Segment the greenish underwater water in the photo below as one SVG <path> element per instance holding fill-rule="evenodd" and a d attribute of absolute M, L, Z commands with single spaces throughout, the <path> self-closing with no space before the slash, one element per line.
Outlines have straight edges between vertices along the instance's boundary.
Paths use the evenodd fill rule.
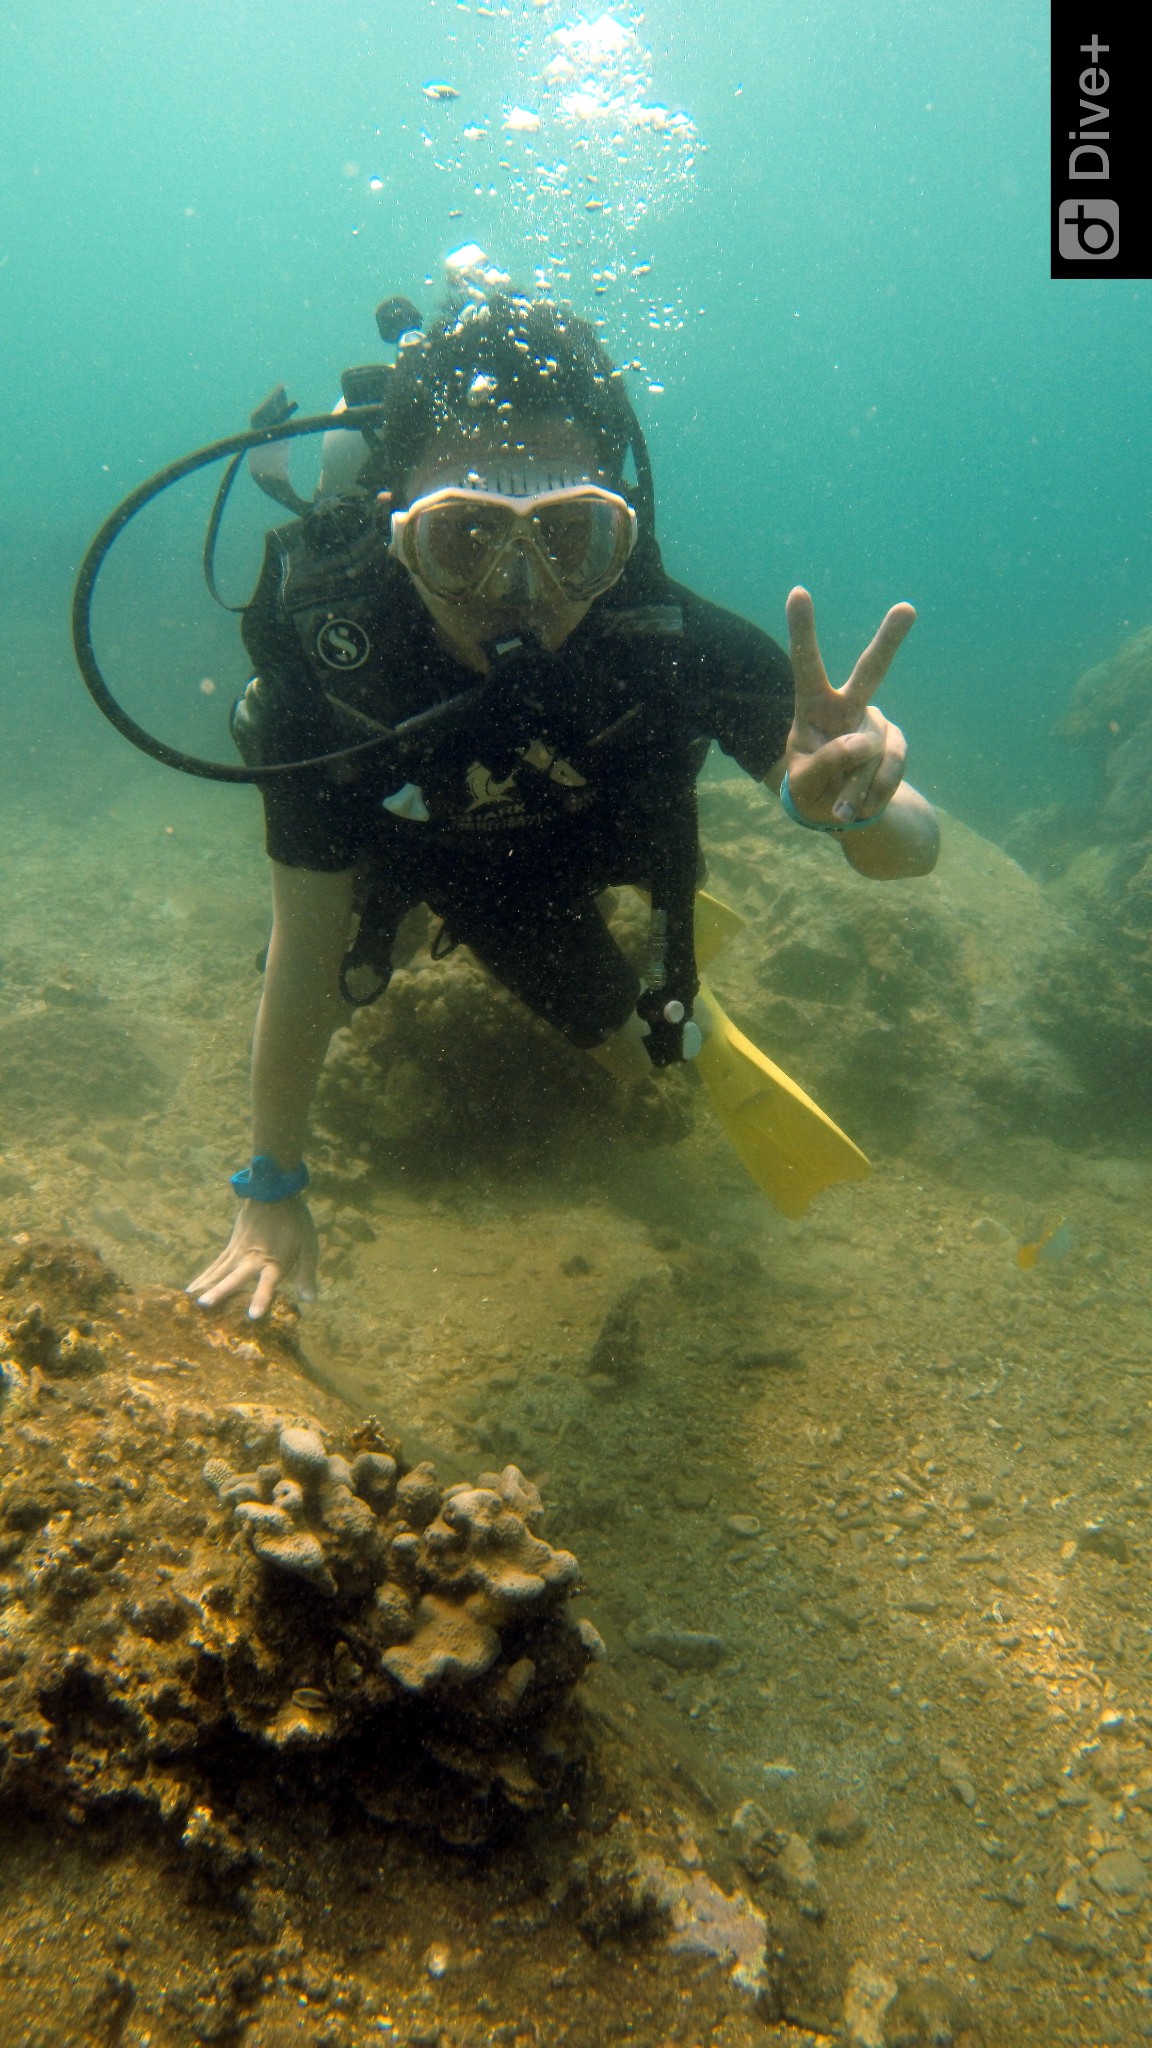
<path fill-rule="evenodd" d="M 322 1111 L 324 1293 L 306 1328 L 316 1355 L 359 1405 L 393 1406 L 404 1434 L 462 1471 L 508 1456 L 539 1475 L 588 1572 L 624 1685 L 701 1759 L 726 1804 L 774 1795 L 776 1820 L 810 1834 L 833 1791 L 867 1813 L 867 1861 L 821 1865 L 846 1950 L 885 1971 L 950 1970 L 985 2010 L 988 2043 L 1125 2044 L 1147 2036 L 1146 1906 L 1114 1913 L 1089 1873 L 1127 1830 L 1152 1859 L 1141 1799 L 1152 1715 L 1146 1582 L 1148 1018 L 1152 814 L 1102 816 L 1111 739 L 1052 735 L 1076 678 L 1150 623 L 1148 283 L 1048 281 L 1046 15 L 1032 6 L 652 1 L 648 8 L 388 0 L 205 0 L 173 10 L 137 0 L 11 1 L 0 20 L 0 361 L 8 404 L 0 454 L 0 1225 L 89 1236 L 130 1281 L 182 1285 L 229 1228 L 228 1174 L 245 1146 L 245 1056 L 269 911 L 258 797 L 176 778 L 132 753 L 88 703 L 70 655 L 70 585 L 90 534 L 120 496 L 186 448 L 236 429 L 281 378 L 306 412 L 332 405 L 343 367 L 378 355 L 373 306 L 398 291 L 432 313 L 449 251 L 473 240 L 526 286 L 537 271 L 604 326 L 648 432 L 670 571 L 781 636 L 788 588 L 810 586 L 829 672 L 840 682 L 890 602 L 907 597 L 921 614 L 880 701 L 909 733 L 911 779 L 973 833 L 952 830 L 938 877 L 871 894 L 716 761 L 704 807 L 716 882 L 753 920 L 717 981 L 726 1003 L 875 1153 L 875 1180 L 831 1195 L 802 1226 L 773 1217 L 690 1101 L 680 1144 L 593 1101 L 583 1148 L 568 1083 L 516 1024 L 503 1066 L 418 1055 L 419 989 L 395 1049 L 397 1130 L 364 1089 L 373 1042 L 342 1041 Z M 225 711 L 248 674 L 233 621 L 213 609 L 198 574 L 210 485 L 201 479 L 152 509 L 109 563 L 96 614 L 98 649 L 130 710 L 167 736 L 228 760 Z M 516 1159 L 450 1146 L 434 1098 L 498 1100 L 516 1063 L 558 1120 L 529 1129 Z M 732 1664 L 717 1675 L 655 1669 L 632 1648 L 642 1631 L 673 1624 L 723 1633 Z M 637 1283 L 642 1343 L 634 1380 L 609 1386 L 588 1365 L 602 1322 Z M 220 554 L 230 593 L 252 583 L 267 506 L 243 481 Z M 470 1031 L 488 998 L 464 972 L 441 994 Z M 1064 1956 L 1042 1931 L 1075 1923 L 1097 1960 Z M 1020 1268 L 1016 1247 L 1059 1235 L 1067 1256 Z M 1096 1737 L 1101 1710 L 1119 1701 L 1129 1748 Z M 977 1806 L 953 1788 L 957 1754 L 976 1772 Z M 1078 1547 L 1096 1525 L 1125 1532 L 1112 1551 Z M 1143 720 L 1142 668 L 1124 701 Z"/>
<path fill-rule="evenodd" d="M 448 4 L 205 4 L 184 11 L 87 0 L 63 13 L 16 2 L 6 11 L 0 206 L 0 354 L 9 401 L 0 487 L 5 722 L 17 774 L 49 717 L 55 754 L 82 778 L 97 742 L 90 710 L 75 689 L 61 632 L 70 575 L 90 530 L 121 492 L 184 448 L 240 425 L 271 383 L 284 379 L 307 410 L 331 404 L 342 367 L 378 352 L 371 311 L 381 294 L 403 290 L 430 310 L 446 252 L 474 239 L 525 284 L 538 269 L 597 318 L 613 351 L 645 366 L 632 382 L 653 445 L 666 553 L 675 572 L 779 633 L 789 585 L 812 587 L 830 668 L 843 675 L 889 601 L 910 597 L 922 619 L 885 697 L 912 737 L 914 772 L 930 791 L 988 830 L 1079 771 L 1047 736 L 1062 691 L 1148 615 L 1148 400 L 1143 377 L 1148 285 L 1046 279 L 1046 17 L 1036 8 L 739 4 L 711 11 L 662 0 L 642 17 L 612 9 L 624 53 L 577 47 L 573 82 L 544 75 L 596 9 Z M 185 668 L 225 666 L 228 646 L 193 587 L 200 494 L 157 510 L 107 597 L 106 631 L 134 636 L 120 679 L 159 715 L 180 711 L 154 677 L 173 652 L 167 580 L 189 592 Z M 574 81 L 624 105 L 685 115 L 687 141 L 561 105 Z M 239 589 L 253 560 L 256 513 L 241 510 L 231 556 Z M 459 98 L 430 102 L 428 83 L 451 83 Z M 539 132 L 508 127 L 516 110 L 542 121 Z"/>

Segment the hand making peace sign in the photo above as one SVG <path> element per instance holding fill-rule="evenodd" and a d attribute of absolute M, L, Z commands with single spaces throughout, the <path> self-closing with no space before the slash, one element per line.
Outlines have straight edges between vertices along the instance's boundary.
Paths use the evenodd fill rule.
<path fill-rule="evenodd" d="M 875 816 L 891 800 L 904 775 L 906 744 L 903 733 L 870 703 L 917 615 L 909 603 L 892 607 L 840 690 L 830 685 L 817 644 L 812 597 L 800 586 L 790 592 L 786 607 L 795 695 L 794 718 L 786 749 L 788 787 L 797 809 L 812 822 L 842 824 Z"/>

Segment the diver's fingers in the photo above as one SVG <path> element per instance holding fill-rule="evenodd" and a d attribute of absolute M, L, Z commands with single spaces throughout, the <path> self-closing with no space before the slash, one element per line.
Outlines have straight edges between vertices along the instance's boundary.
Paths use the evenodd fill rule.
<path fill-rule="evenodd" d="M 788 625 L 797 714 L 798 718 L 825 698 L 831 687 L 821 658 L 816 635 L 813 601 L 808 591 L 800 585 L 790 591 L 786 604 L 786 617 Z"/>
<path fill-rule="evenodd" d="M 857 821 L 868 823 L 883 810 L 894 794 L 903 776 L 907 749 L 904 736 L 900 729 L 886 721 L 879 721 L 869 729 L 875 746 L 868 756 L 855 756 L 833 797 L 831 816 L 838 824 L 847 825 Z M 872 712 L 869 719 L 878 720 L 878 714 Z"/>
<path fill-rule="evenodd" d="M 260 1268 L 258 1283 L 253 1294 L 248 1310 L 248 1317 L 253 1320 L 261 1320 L 270 1307 L 281 1278 L 283 1269 L 277 1260 L 268 1260 Z"/>
<path fill-rule="evenodd" d="M 859 777 L 859 787 L 866 787 L 877 769 L 883 750 L 883 736 L 870 726 L 835 738 L 804 758 L 794 760 L 789 768 L 789 790 L 800 811 L 812 817 L 826 816 L 850 777 Z"/>
<path fill-rule="evenodd" d="M 861 807 L 863 815 L 873 816 L 891 801 L 905 774 L 907 751 L 907 742 L 902 730 L 892 723 L 888 723 L 884 734 L 884 751 L 871 784 L 866 801 Z"/>
<path fill-rule="evenodd" d="M 863 764 L 854 773 L 847 775 L 836 794 L 832 809 L 832 820 L 843 825 L 850 824 L 862 816 L 871 816 L 877 807 L 874 797 L 874 785 L 878 762 L 874 760 Z"/>
<path fill-rule="evenodd" d="M 233 1261 L 233 1255 L 226 1249 L 186 1285 L 185 1292 L 194 1296 L 213 1284 L 229 1270 Z"/>
<path fill-rule="evenodd" d="M 832 818 L 841 824 L 849 824 L 855 821 L 869 822 L 886 806 L 902 778 L 907 749 L 903 733 L 897 727 L 882 719 L 873 711 L 868 714 L 877 745 L 877 750 L 871 758 L 862 760 L 846 778 L 833 803 Z"/>
<path fill-rule="evenodd" d="M 917 619 L 914 608 L 909 603 L 901 603 L 890 608 L 875 635 L 856 663 L 840 695 L 862 710 L 868 705 L 883 681 L 899 647 Z"/>
<path fill-rule="evenodd" d="M 246 1253 L 228 1262 L 225 1272 L 197 1296 L 198 1305 L 207 1308 L 212 1308 L 239 1291 L 258 1277 L 263 1263 L 262 1254 Z"/>

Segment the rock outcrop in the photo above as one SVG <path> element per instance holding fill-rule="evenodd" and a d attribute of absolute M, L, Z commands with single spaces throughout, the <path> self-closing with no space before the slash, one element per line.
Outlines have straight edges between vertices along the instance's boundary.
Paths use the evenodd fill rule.
<path fill-rule="evenodd" d="M 1044 884 L 1066 927 L 1046 947 L 1033 981 L 1031 1003 L 1040 1029 L 1074 1066 L 1091 1107 L 1094 1128 L 1128 1140 L 1145 1137 L 1152 1114 L 1152 630 L 1149 626 L 1123 643 L 1111 658 L 1087 671 L 1075 684 L 1054 732 L 1076 750 L 1082 766 L 1082 792 L 1075 803 L 1024 813 L 1007 837 L 1007 845 Z"/>
<path fill-rule="evenodd" d="M 765 790 L 745 780 L 701 785 L 701 808 L 711 888 L 747 919 L 746 929 L 718 956 L 709 976 L 734 1020 L 809 1091 L 864 1147 L 879 1157 L 909 1147 L 943 1159 L 1010 1129 L 1065 1136 L 1088 1113 L 1082 1080 L 1071 1059 L 1040 1030 L 1031 988 L 1043 961 L 1068 928 L 1060 913 L 1015 862 L 950 816 L 944 819 L 940 863 L 931 876 L 880 884 L 859 877 L 827 841 L 795 830 Z"/>
<path fill-rule="evenodd" d="M 577 1560 L 547 1540 L 540 1493 L 515 1465 L 443 1487 L 427 1461 L 408 1467 L 398 1441 L 307 1380 L 290 1310 L 260 1327 L 199 1311 L 171 1290 L 129 1290 L 84 1246 L 21 1236 L 0 1251 L 0 1822 L 6 1843 L 79 1845 L 86 1915 L 112 1914 L 116 1969 L 86 1954 L 62 1971 L 51 2038 L 120 2040 L 125 2018 L 176 2043 L 292 2040 L 361 2048 L 405 2014 L 401 2040 L 466 2039 L 479 2015 L 512 2008 L 499 2038 L 529 2038 L 528 2014 L 559 2033 L 575 2003 L 606 2040 L 622 2012 L 642 2014 L 653 2039 L 743 2037 L 754 2015 L 830 2032 L 845 2012 L 846 1973 L 811 1847 L 748 1802 L 722 1827 L 715 1801 L 642 1729 L 631 1701 L 612 1712 L 609 1669 L 599 1702 L 582 1707 L 576 1684 L 604 1647 L 591 1620 L 573 1615 Z M 0 1928 L 18 2038 L 37 2039 L 43 1972 L 12 1969 L 12 1915 Z M 712 1665 L 722 1642 L 665 1636 L 651 1650 L 680 1669 Z M 48 1874 L 26 1948 L 67 1929 L 72 1906 L 54 1901 Z"/>
<path fill-rule="evenodd" d="M 769 793 L 746 778 L 702 782 L 700 814 L 711 888 L 745 917 L 746 925 L 708 971 L 732 1017 L 868 1149 L 883 1156 L 912 1146 L 945 1158 L 1007 1129 L 1064 1137 L 1092 1121 L 1092 1090 L 1077 1048 L 1055 1038 L 1037 980 L 1075 933 L 1067 918 L 1015 861 L 953 819 L 946 819 L 941 863 L 932 877 L 879 885 L 856 876 L 833 846 L 790 825 Z M 678 1070 L 628 1092 L 493 984 L 463 947 L 441 962 L 422 949 L 395 973 L 386 997 L 338 1038 L 322 1088 L 321 1117 L 340 1145 L 354 1138 L 376 1164 L 405 1170 L 514 1158 L 559 1172 L 595 1163 L 620 1142 L 673 1142 L 708 1115 L 700 1094 Z M 638 966 L 643 962 L 648 916 L 640 897 L 624 889 L 605 908 L 620 944 Z"/>
<path fill-rule="evenodd" d="M 496 1159 L 504 1173 L 542 1164 L 553 1177 L 618 1149 L 674 1140 L 691 1129 L 691 1109 L 684 1088 L 648 1085 L 621 1093 L 609 1076 L 488 976 L 464 946 L 437 960 L 425 945 L 396 971 L 382 1000 L 357 1012 L 350 1028 L 337 1034 L 320 1087 L 318 1117 L 340 1150 L 352 1149 L 416 1182 L 468 1164 L 490 1172 Z"/>
<path fill-rule="evenodd" d="M 478 1840 L 559 1797 L 579 1759 L 565 1746 L 564 1723 L 573 1688 L 598 1650 L 596 1631 L 570 1614 L 578 1561 L 538 1533 L 544 1510 L 537 1490 L 514 1466 L 442 1489 L 430 1464 L 407 1469 L 399 1444 L 370 1421 L 357 1427 L 330 1402 L 304 1415 L 285 1337 L 227 1342 L 180 1297 L 156 1295 L 149 1314 L 168 1339 L 163 1357 L 142 1342 L 140 1312 L 93 1255 L 73 1246 L 40 1242 L 10 1249 L 0 1284 L 0 1802 L 78 1819 L 128 1803 L 189 1824 L 197 1841 L 220 1757 L 300 1751 L 354 1773 L 371 1810 L 388 1804 L 459 1839 Z M 236 1399 L 236 1381 L 281 1380 L 264 1398 Z"/>

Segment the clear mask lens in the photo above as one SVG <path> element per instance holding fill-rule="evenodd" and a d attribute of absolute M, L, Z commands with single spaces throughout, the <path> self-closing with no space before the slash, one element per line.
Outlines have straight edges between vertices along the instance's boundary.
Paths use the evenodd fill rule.
<path fill-rule="evenodd" d="M 448 501 L 417 513 L 412 522 L 411 533 L 418 572 L 431 588 L 449 594 L 461 594 L 478 586 L 513 539 L 514 524 L 509 514 L 498 507 L 474 503 Z"/>
<path fill-rule="evenodd" d="M 498 565 L 514 550 L 537 556 L 549 577 L 570 599 L 580 600 L 600 594 L 619 575 L 634 543 L 635 516 L 624 500 L 614 493 L 591 487 L 544 494 L 537 499 L 515 500 L 461 490 L 437 493 L 395 517 L 394 548 L 412 572 L 437 596 L 460 597 L 479 593 Z"/>
<path fill-rule="evenodd" d="M 602 499 L 555 503 L 534 513 L 531 528 L 537 545 L 565 589 L 599 585 L 613 570 L 620 550 L 622 531 L 628 524 L 626 515 Z"/>

